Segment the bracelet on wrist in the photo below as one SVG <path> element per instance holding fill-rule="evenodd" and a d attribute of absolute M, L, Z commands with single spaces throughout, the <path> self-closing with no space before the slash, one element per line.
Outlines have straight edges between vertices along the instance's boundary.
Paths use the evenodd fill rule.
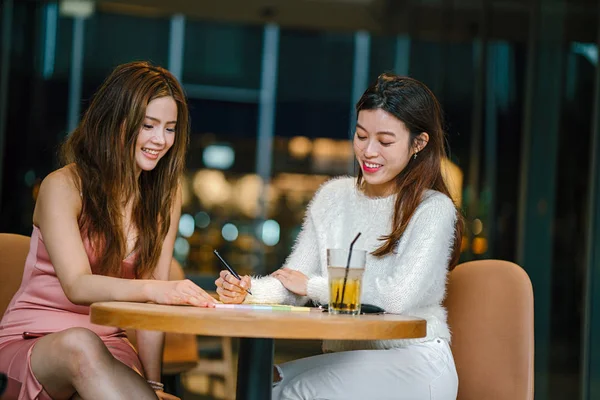
<path fill-rule="evenodd" d="M 163 391 L 164 389 L 164 385 L 163 383 L 151 380 L 147 380 L 148 383 L 154 391 Z"/>

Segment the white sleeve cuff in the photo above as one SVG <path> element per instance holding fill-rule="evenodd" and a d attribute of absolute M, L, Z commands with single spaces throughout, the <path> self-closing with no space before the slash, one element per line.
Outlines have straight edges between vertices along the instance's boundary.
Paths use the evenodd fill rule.
<path fill-rule="evenodd" d="M 326 277 L 316 276 L 309 279 L 307 283 L 307 297 L 317 303 L 322 304 L 327 304 L 329 301 L 329 295 L 328 280 Z"/>

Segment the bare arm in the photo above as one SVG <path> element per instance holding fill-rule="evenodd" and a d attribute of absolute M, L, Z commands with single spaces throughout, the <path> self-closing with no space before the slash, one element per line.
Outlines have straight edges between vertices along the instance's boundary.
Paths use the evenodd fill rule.
<path fill-rule="evenodd" d="M 145 302 L 151 300 L 148 294 L 146 281 L 142 280 L 136 281 L 96 275 L 92 274 L 89 260 L 84 247 L 78 223 L 78 217 L 82 206 L 80 196 L 66 168 L 64 168 L 51 174 L 42 182 L 34 215 L 34 222 L 41 230 L 48 253 L 62 287 L 68 299 L 75 304 L 88 305 L 94 302 L 111 300 Z"/>
<path fill-rule="evenodd" d="M 74 304 L 85 305 L 101 301 L 123 301 L 144 302 L 151 301 L 162 304 L 190 304 L 200 306 L 212 305 L 212 299 L 199 288 L 189 281 L 131 280 L 92 274 L 90 264 L 83 243 L 78 224 L 78 216 L 81 211 L 81 202 L 80 195 L 66 168 L 64 168 L 49 175 L 41 185 L 34 215 L 34 222 L 40 229 L 44 238 L 44 242 L 57 276 L 68 299 Z"/>

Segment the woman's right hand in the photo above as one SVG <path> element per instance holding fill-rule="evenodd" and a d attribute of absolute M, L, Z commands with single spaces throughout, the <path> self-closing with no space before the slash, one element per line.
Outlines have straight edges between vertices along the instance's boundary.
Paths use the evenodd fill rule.
<path fill-rule="evenodd" d="M 251 289 L 251 278 L 248 276 L 243 276 L 241 280 L 234 277 L 229 271 L 224 270 L 220 272 L 220 277 L 215 282 L 220 300 L 224 303 L 239 304 L 243 302 L 247 294 L 247 290 Z"/>
<path fill-rule="evenodd" d="M 191 281 L 187 279 L 186 280 L 166 281 L 151 281 L 149 299 L 157 304 L 176 305 L 191 305 L 199 307 L 214 307 L 215 299 L 198 286 Z"/>

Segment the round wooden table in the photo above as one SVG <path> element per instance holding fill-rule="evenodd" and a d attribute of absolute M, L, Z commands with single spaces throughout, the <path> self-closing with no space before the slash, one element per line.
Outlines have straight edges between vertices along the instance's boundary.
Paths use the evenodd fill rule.
<path fill-rule="evenodd" d="M 392 314 L 351 316 L 347 315 L 332 315 L 317 309 L 310 311 L 278 311 L 201 308 L 186 306 L 171 306 L 141 303 L 117 302 L 92 303 L 90 316 L 92 323 L 111 326 L 212 336 L 240 337 L 237 386 L 237 400 L 263 400 L 271 398 L 274 344 L 273 339 L 322 339 L 357 340 L 374 340 L 420 338 L 426 336 L 426 321 L 418 318 Z"/>

